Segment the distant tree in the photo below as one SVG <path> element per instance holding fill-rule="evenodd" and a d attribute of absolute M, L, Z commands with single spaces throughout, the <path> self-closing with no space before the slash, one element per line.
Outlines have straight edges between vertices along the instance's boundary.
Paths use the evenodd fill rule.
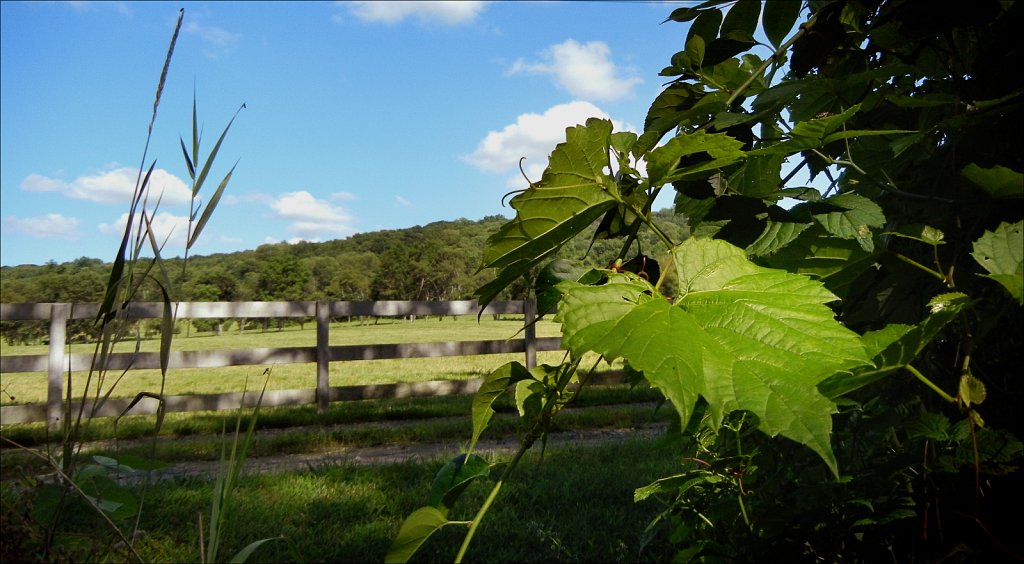
<path fill-rule="evenodd" d="M 380 264 L 380 258 L 372 252 L 346 252 L 338 255 L 338 269 L 331 288 L 331 295 L 338 300 L 358 301 L 371 299 L 371 290 L 373 282 Z"/>
<path fill-rule="evenodd" d="M 331 256 L 316 255 L 300 259 L 302 263 L 310 275 L 310 281 L 312 293 L 307 299 L 323 300 L 332 298 L 332 290 L 334 283 L 339 271 L 339 265 L 336 259 Z"/>
<path fill-rule="evenodd" d="M 308 287 L 312 280 L 311 274 L 301 260 L 286 250 L 273 255 L 263 262 L 260 267 L 256 296 L 258 300 L 271 301 L 299 301 L 309 299 L 307 292 Z"/>
<path fill-rule="evenodd" d="M 370 293 L 373 300 L 390 300 L 413 299 L 415 285 L 412 281 L 413 277 L 413 266 L 416 260 L 416 253 L 414 248 L 404 241 L 397 241 L 392 244 L 381 254 L 378 269 L 373 279 Z"/>

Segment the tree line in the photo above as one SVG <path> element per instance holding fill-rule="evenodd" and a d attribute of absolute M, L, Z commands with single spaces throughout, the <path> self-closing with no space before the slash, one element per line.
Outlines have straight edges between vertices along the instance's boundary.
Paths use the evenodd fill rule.
<path fill-rule="evenodd" d="M 332 241 L 265 244 L 253 250 L 189 257 L 186 269 L 181 258 L 165 259 L 165 266 L 176 290 L 176 301 L 313 301 L 416 300 L 435 301 L 472 299 L 474 291 L 494 275 L 479 268 L 485 241 L 508 219 L 498 214 L 478 220 L 459 219 L 400 229 L 362 233 Z M 4 303 L 41 303 L 56 302 L 85 303 L 101 301 L 111 265 L 101 259 L 84 257 L 68 262 L 0 267 L 0 300 Z M 592 234 L 561 250 L 560 255 L 596 266 L 607 266 L 618 253 L 621 242 L 605 239 L 592 240 Z M 7 344 L 39 341 L 47 334 L 44 322 L 1 322 L 0 329 Z M 685 223 L 669 210 L 656 212 L 681 240 L 687 232 Z M 505 289 L 501 299 L 520 299 L 527 297 L 532 279 Z M 155 284 L 143 286 L 139 301 L 160 301 L 159 288 Z M 68 328 L 72 335 L 84 340 L 90 333 L 90 322 L 79 322 Z M 656 247 L 651 233 L 644 232 L 638 241 L 641 249 Z M 218 325 L 217 320 L 193 320 L 195 326 L 206 331 L 206 324 Z"/>

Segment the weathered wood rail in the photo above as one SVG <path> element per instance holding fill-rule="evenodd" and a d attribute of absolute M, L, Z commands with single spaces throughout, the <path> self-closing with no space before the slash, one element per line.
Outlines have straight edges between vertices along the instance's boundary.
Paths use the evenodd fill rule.
<path fill-rule="evenodd" d="M 480 380 L 460 380 L 363 386 L 329 387 L 329 364 L 340 361 L 474 355 L 508 353 L 524 353 L 527 367 L 535 366 L 537 351 L 560 350 L 560 338 L 537 338 L 533 324 L 536 317 L 536 303 L 531 300 L 493 302 L 481 311 L 475 300 L 439 302 L 416 301 L 304 302 L 177 302 L 177 319 L 266 318 L 316 318 L 316 343 L 305 347 L 297 347 L 170 352 L 169 368 L 187 368 L 304 363 L 316 363 L 317 383 L 315 389 L 266 391 L 263 406 L 297 405 L 315 403 L 320 411 L 326 410 L 331 402 L 379 398 L 474 393 L 480 384 Z M 58 424 L 64 412 L 64 379 L 67 372 L 89 371 L 93 361 L 93 354 L 66 354 L 67 321 L 95 318 L 99 304 L 37 303 L 33 304 L 0 304 L 0 321 L 49 320 L 49 353 L 45 355 L 22 355 L 0 356 L 0 374 L 35 372 L 48 373 L 47 403 L 43 405 L 0 406 L 0 424 L 47 421 L 52 425 Z M 512 340 L 461 341 L 422 343 L 329 346 L 330 321 L 335 318 L 363 316 L 386 317 L 467 315 L 516 314 L 524 316 L 523 338 Z M 243 393 L 173 396 L 165 398 L 165 411 L 170 412 L 233 409 L 242 405 Z M 159 353 L 116 353 L 109 356 L 106 367 L 111 370 L 160 368 Z M 151 319 L 163 317 L 163 303 L 133 303 L 127 314 L 128 319 Z M 86 411 L 99 416 L 115 416 L 123 413 L 132 401 L 127 398 L 111 398 L 94 411 L 88 404 Z M 159 403 L 154 399 L 144 399 L 131 408 L 131 414 L 155 413 Z M 247 404 L 256 398 L 251 392 L 244 398 Z"/>

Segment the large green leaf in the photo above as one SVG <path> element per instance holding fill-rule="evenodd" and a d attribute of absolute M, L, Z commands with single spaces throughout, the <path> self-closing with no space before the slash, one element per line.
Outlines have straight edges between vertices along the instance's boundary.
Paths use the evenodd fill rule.
<path fill-rule="evenodd" d="M 512 385 L 519 381 L 532 378 L 531 374 L 524 366 L 517 362 L 509 362 L 494 371 L 486 377 L 473 398 L 472 409 L 473 435 L 466 455 L 470 456 L 480 436 L 486 428 L 494 414 L 492 406 L 493 402 Z"/>
<path fill-rule="evenodd" d="M 803 3 L 791 0 L 767 0 L 763 11 L 762 22 L 765 34 L 773 46 L 777 48 L 781 46 L 786 36 L 793 28 L 799 15 Z"/>
<path fill-rule="evenodd" d="M 689 43 L 692 37 L 701 37 L 706 44 L 718 36 L 720 28 L 723 21 L 723 14 L 721 10 L 714 9 L 700 12 L 688 29 L 685 43 Z"/>
<path fill-rule="evenodd" d="M 1001 166 L 997 166 L 985 169 L 973 163 L 966 166 L 961 172 L 963 176 L 989 193 L 994 198 L 999 199 L 1024 198 L 1024 175 L 1011 169 Z"/>
<path fill-rule="evenodd" d="M 761 11 L 761 0 L 739 0 L 728 10 L 721 27 L 721 34 L 725 36 L 733 32 L 740 32 L 752 37 L 756 30 L 758 21 Z"/>
<path fill-rule="evenodd" d="M 647 169 L 650 186 L 657 186 L 684 179 L 706 176 L 712 171 L 736 162 L 744 158 L 745 154 L 741 149 L 743 143 L 725 134 L 708 134 L 702 130 L 691 134 L 677 135 L 664 145 L 653 150 L 648 154 Z M 709 158 L 702 158 L 706 154 Z"/>
<path fill-rule="evenodd" d="M 802 121 L 796 124 L 792 131 L 792 137 L 797 138 L 806 138 L 813 139 L 819 143 L 823 141 L 826 136 L 838 130 L 855 114 L 860 111 L 860 104 L 857 104 L 840 113 L 823 116 L 818 118 Z"/>
<path fill-rule="evenodd" d="M 729 179 L 729 188 L 742 195 L 756 198 L 773 199 L 782 199 L 779 189 L 781 185 L 781 169 L 785 158 L 781 155 L 762 155 L 748 158 L 741 168 Z"/>
<path fill-rule="evenodd" d="M 869 361 L 859 337 L 835 321 L 831 310 L 824 304 L 836 298 L 817 281 L 787 272 L 759 267 L 748 261 L 745 251 L 722 241 L 691 238 L 672 250 L 681 293 L 673 305 L 642 280 L 627 273 L 613 277 L 604 286 L 586 286 L 570 282 L 561 284 L 565 295 L 559 307 L 558 319 L 563 325 L 563 345 L 578 355 L 591 350 L 611 359 L 624 358 L 672 401 L 685 426 L 691 416 L 698 395 L 705 398 L 716 422 L 734 410 L 748 410 L 759 417 L 759 429 L 772 436 L 780 434 L 805 445 L 818 453 L 834 472 L 838 472 L 829 441 L 834 404 L 815 387 L 832 374 L 851 370 Z"/>
<path fill-rule="evenodd" d="M 780 221 L 768 221 L 760 237 L 747 247 L 747 251 L 756 256 L 765 256 L 774 253 L 796 239 L 799 235 L 812 224 L 807 223 Z"/>
<path fill-rule="evenodd" d="M 956 318 L 963 309 L 969 306 L 970 302 L 966 295 L 955 293 L 937 296 L 929 302 L 930 314 L 919 324 L 914 326 L 899 324 L 888 325 L 881 329 L 865 333 L 862 338 L 866 351 L 872 358 L 872 364 L 861 367 L 851 373 L 834 375 L 818 385 L 819 391 L 828 397 L 834 399 L 881 379 L 909 365 L 939 333 L 948 322 Z"/>
<path fill-rule="evenodd" d="M 587 267 L 574 264 L 566 259 L 556 259 L 544 266 L 538 275 L 534 286 L 537 299 L 537 311 L 543 315 L 553 310 L 561 298 L 556 286 L 560 282 L 566 280 L 579 280 L 591 270 Z"/>
<path fill-rule="evenodd" d="M 486 305 L 511 281 L 538 265 L 570 239 L 618 203 L 618 187 L 610 175 L 609 145 L 612 128 L 610 121 L 591 118 L 586 125 L 566 128 L 567 140 L 556 147 L 549 159 L 549 164 L 540 181 L 512 199 L 511 204 L 518 214 L 488 239 L 481 268 L 499 268 L 497 281 L 476 291 L 482 305 Z"/>
<path fill-rule="evenodd" d="M 664 298 L 655 303 L 647 292 L 653 292 L 649 284 L 642 279 L 629 273 L 610 275 L 609 283 L 599 286 L 588 286 L 573 282 L 564 282 L 560 284 L 563 295 L 556 321 L 563 324 L 563 346 L 578 356 L 588 351 L 595 351 L 605 355 L 607 359 L 625 358 L 633 368 L 643 371 L 648 380 L 658 386 L 679 412 L 684 424 L 688 421 L 700 391 L 699 383 L 691 377 L 700 370 L 700 348 L 679 347 L 681 327 L 693 320 L 684 316 L 676 319 L 678 327 L 666 327 L 668 322 L 657 323 L 648 327 L 638 326 L 636 315 L 645 315 L 639 304 L 653 303 L 657 306 L 662 305 L 670 310 L 656 312 L 665 317 L 681 312 L 676 308 L 672 311 L 671 304 Z M 651 362 L 658 363 L 660 379 L 654 380 L 649 372 Z M 698 331 L 698 326 L 684 327 L 689 332 Z M 642 331 L 643 342 L 638 340 L 635 331 Z M 653 350 L 650 356 L 643 354 L 647 346 Z M 634 356 L 640 362 L 634 363 Z"/>
<path fill-rule="evenodd" d="M 879 253 L 866 251 L 856 240 L 839 238 L 828 233 L 819 225 L 814 225 L 799 234 L 796 239 L 773 254 L 765 257 L 765 261 L 768 266 L 779 268 L 795 273 L 812 276 L 824 283 L 829 290 L 841 297 L 847 295 L 856 279 L 877 261 Z"/>
<path fill-rule="evenodd" d="M 867 198 L 854 194 L 840 194 L 821 201 L 802 204 L 798 207 L 807 206 L 814 220 L 820 224 L 831 234 L 844 239 L 855 239 L 865 251 L 872 252 L 874 248 L 872 228 L 879 228 L 885 225 L 885 217 L 881 207 Z"/>
<path fill-rule="evenodd" d="M 396 538 L 389 549 L 384 559 L 385 563 L 400 563 L 407 562 L 418 549 L 434 532 L 451 523 L 441 511 L 434 507 L 427 506 L 416 509 L 403 523 Z"/>
<path fill-rule="evenodd" d="M 465 489 L 474 481 L 489 476 L 490 466 L 484 458 L 474 454 L 460 454 L 444 465 L 437 473 L 431 485 L 431 490 L 428 496 L 428 505 L 435 507 L 446 513 Z"/>
<path fill-rule="evenodd" d="M 844 138 L 851 137 L 884 134 L 907 133 L 901 130 L 896 130 L 880 132 L 870 131 L 848 132 L 840 131 L 844 124 L 860 110 L 861 105 L 857 104 L 838 114 L 829 114 L 822 117 L 801 120 L 792 129 L 789 140 L 752 151 L 749 155 L 788 155 L 804 150 L 820 148 L 830 143 Z M 785 83 L 776 87 L 785 92 L 789 92 L 789 84 Z M 773 94 L 774 89 L 769 89 L 759 99 Z M 825 92 L 827 99 L 831 99 L 834 93 Z M 807 95 L 801 90 L 802 95 Z"/>
<path fill-rule="evenodd" d="M 1024 235 L 1024 221 L 1020 221 L 1014 224 L 1001 223 L 994 232 L 986 231 L 981 238 L 974 242 L 972 255 L 990 274 L 986 275 L 1005 287 L 1020 304 L 1024 305 Z"/>
<path fill-rule="evenodd" d="M 649 142 L 641 148 L 651 149 L 664 134 L 676 128 L 690 116 L 690 111 L 696 101 L 705 95 L 700 85 L 683 82 L 679 82 L 670 85 L 659 93 L 650 107 L 646 116 L 644 124 L 645 135 L 653 133 L 655 138 L 653 143 Z"/>

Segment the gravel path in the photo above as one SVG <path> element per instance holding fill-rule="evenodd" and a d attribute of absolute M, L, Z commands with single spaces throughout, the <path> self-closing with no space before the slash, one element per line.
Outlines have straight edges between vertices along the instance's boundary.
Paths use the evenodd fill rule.
<path fill-rule="evenodd" d="M 411 461 L 425 461 L 439 458 L 446 459 L 457 455 L 462 441 L 452 441 L 445 443 L 426 443 L 391 445 L 368 447 L 348 447 L 327 452 L 310 454 L 292 454 L 269 457 L 248 458 L 242 474 L 261 474 L 302 470 L 312 470 L 342 464 L 369 465 L 393 464 Z M 546 449 L 550 450 L 571 446 L 591 446 L 639 438 L 650 438 L 664 434 L 666 424 L 652 424 L 636 428 L 613 428 L 580 430 L 554 433 L 549 435 Z M 185 477 L 212 477 L 217 473 L 218 461 L 171 463 L 166 468 L 152 472 L 151 478 L 157 480 Z M 516 438 L 479 440 L 475 452 L 482 454 L 511 454 L 519 447 Z M 532 449 L 539 451 L 539 441 Z"/>

